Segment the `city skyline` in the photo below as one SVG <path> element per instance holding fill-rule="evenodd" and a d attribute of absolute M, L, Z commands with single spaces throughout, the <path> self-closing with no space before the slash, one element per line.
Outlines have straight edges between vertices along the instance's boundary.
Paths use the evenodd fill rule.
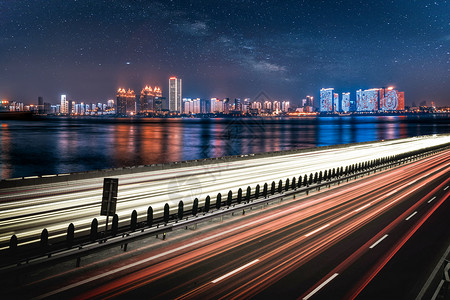
<path fill-rule="evenodd" d="M 343 90 L 367 89 L 373 86 L 396 86 L 408 94 L 406 106 L 424 101 L 433 101 L 440 106 L 449 105 L 448 89 L 449 75 L 448 44 L 450 40 L 448 31 L 449 5 L 446 1 L 380 1 L 373 3 L 358 1 L 325 2 L 311 1 L 293 2 L 273 1 L 269 2 L 235 1 L 161 2 L 157 1 L 145 2 L 76 1 L 19 1 L 0 1 L 0 37 L 0 62 L 0 98 L 19 101 L 34 101 L 39 95 L 55 104 L 60 94 L 66 93 L 76 99 L 91 101 L 114 98 L 114 91 L 120 86 L 141 87 L 151 82 L 168 91 L 167 77 L 174 76 L 186 79 L 183 94 L 203 98 L 246 97 L 253 98 L 262 91 L 276 97 L 298 102 L 306 95 L 316 93 L 321 87 L 336 86 Z"/>

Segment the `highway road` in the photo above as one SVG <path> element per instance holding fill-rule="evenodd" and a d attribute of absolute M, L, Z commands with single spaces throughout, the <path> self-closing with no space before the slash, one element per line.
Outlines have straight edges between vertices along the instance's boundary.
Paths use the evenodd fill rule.
<path fill-rule="evenodd" d="M 137 245 L 131 252 L 102 255 L 103 260 L 94 259 L 77 269 L 46 275 L 31 275 L 16 293 L 25 297 L 84 298 L 104 298 L 108 297 L 158 299 L 252 298 L 259 299 L 328 299 L 381 298 L 377 289 L 365 294 L 365 289 L 392 259 L 398 257 L 398 252 L 408 246 L 408 241 L 435 215 L 448 218 L 450 189 L 450 149 L 427 158 L 342 184 L 338 187 L 285 201 L 280 204 L 242 216 L 236 216 L 200 232 L 193 231 L 185 238 L 177 238 L 176 234 L 164 241 L 157 240 L 158 248 L 148 242 Z M 383 298 L 410 299 L 410 295 L 401 291 L 418 290 L 404 282 L 401 286 L 396 281 L 384 283 Z M 449 230 L 445 228 L 428 228 L 433 231 Z M 422 234 L 423 244 L 427 239 L 427 235 Z M 429 274 L 417 274 L 421 279 Z"/>
<path fill-rule="evenodd" d="M 450 142 L 450 135 L 440 135 L 394 140 L 390 140 L 358 145 L 345 146 L 329 149 L 315 149 L 308 152 L 270 157 L 249 159 L 192 167 L 188 167 L 118 176 L 119 180 L 119 199 L 117 205 L 120 225 L 129 224 L 131 212 L 136 209 L 139 221 L 145 220 L 148 206 L 152 206 L 156 217 L 161 216 L 165 202 L 170 205 L 171 211 L 175 214 L 179 200 L 184 200 L 186 210 L 190 208 L 194 199 L 198 197 L 201 208 L 207 195 L 211 195 L 211 205 L 215 204 L 215 197 L 220 191 L 223 195 L 231 189 L 235 195 L 240 187 L 245 190 L 248 185 L 254 188 L 257 184 L 261 185 L 302 175 L 358 163 Z M 18 238 L 20 244 L 28 242 L 38 241 L 44 227 L 49 231 L 50 239 L 65 236 L 68 224 L 74 223 L 76 234 L 87 234 L 93 217 L 99 218 L 103 178 L 96 179 L 80 180 L 67 183 L 50 184 L 17 188 L 5 188 L 0 190 L 0 252 L 8 247 L 10 238 L 14 233 Z M 99 221 L 100 231 L 104 225 L 105 218 L 101 217 Z"/>

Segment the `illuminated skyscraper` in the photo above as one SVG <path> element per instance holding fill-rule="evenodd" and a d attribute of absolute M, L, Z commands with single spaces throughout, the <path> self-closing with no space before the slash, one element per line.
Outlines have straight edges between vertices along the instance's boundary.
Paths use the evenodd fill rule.
<path fill-rule="evenodd" d="M 333 110 L 333 93 L 334 89 L 332 88 L 326 88 L 328 89 L 322 88 L 320 91 L 320 112 L 332 112 Z"/>
<path fill-rule="evenodd" d="M 67 99 L 66 95 L 61 95 L 61 100 L 60 113 L 63 114 L 69 114 L 69 101 Z"/>
<path fill-rule="evenodd" d="M 334 93 L 333 96 L 333 110 L 334 112 L 338 112 L 342 110 L 341 109 L 339 103 L 339 95 L 338 93 Z"/>
<path fill-rule="evenodd" d="M 385 90 L 384 89 L 384 94 L 380 99 L 380 110 L 382 111 L 397 110 L 404 110 L 404 92 L 399 92 L 391 87 L 390 87 Z"/>
<path fill-rule="evenodd" d="M 308 95 L 306 97 L 305 105 L 303 106 L 309 106 L 313 107 L 314 105 L 313 97 Z"/>
<path fill-rule="evenodd" d="M 151 86 L 145 86 L 145 87 L 141 92 L 139 99 L 139 110 L 138 112 L 142 114 L 155 112 L 154 111 L 154 99 L 155 95 L 153 90 L 152 90 Z M 156 86 L 155 89 L 156 91 Z"/>
<path fill-rule="evenodd" d="M 121 89 L 119 88 L 117 92 L 116 113 L 116 114 L 121 115 L 132 115 L 136 113 L 136 96 L 134 91 L 129 89 L 126 91 L 125 89 Z"/>
<path fill-rule="evenodd" d="M 169 80 L 169 110 L 175 112 L 182 113 L 182 79 L 178 79 L 177 77 L 170 77 Z"/>
<path fill-rule="evenodd" d="M 380 93 L 382 89 L 377 88 L 373 88 L 375 89 L 361 90 L 361 89 L 356 91 L 356 110 L 360 112 L 373 112 L 378 110 L 379 106 Z"/>
<path fill-rule="evenodd" d="M 193 112 L 193 107 L 192 107 L 193 102 L 191 98 L 183 98 L 183 113 L 185 114 L 189 114 Z"/>
<path fill-rule="evenodd" d="M 267 113 L 272 111 L 272 102 L 266 100 L 263 105 L 264 111 Z"/>
<path fill-rule="evenodd" d="M 162 92 L 160 87 L 155 86 L 153 90 L 155 98 L 156 97 L 162 97 Z"/>
<path fill-rule="evenodd" d="M 278 101 L 273 101 L 272 106 L 273 111 L 274 111 L 278 113 L 280 110 L 281 112 L 281 103 Z"/>
<path fill-rule="evenodd" d="M 233 107 L 235 111 L 242 111 L 242 106 L 241 99 L 239 98 L 235 98 L 234 101 L 234 105 Z"/>
<path fill-rule="evenodd" d="M 212 113 L 222 113 L 224 110 L 223 105 L 223 101 L 219 99 L 215 98 L 211 98 L 210 101 L 211 114 Z"/>
<path fill-rule="evenodd" d="M 114 108 L 115 104 L 114 106 L 114 100 L 113 99 L 109 99 L 107 102 L 107 106 L 111 108 Z"/>
<path fill-rule="evenodd" d="M 350 93 L 348 92 L 344 93 L 342 93 L 341 106 L 341 110 L 346 113 L 350 111 Z"/>
<path fill-rule="evenodd" d="M 281 110 L 284 112 L 288 112 L 290 107 L 290 102 L 288 101 L 283 101 L 281 104 Z"/>

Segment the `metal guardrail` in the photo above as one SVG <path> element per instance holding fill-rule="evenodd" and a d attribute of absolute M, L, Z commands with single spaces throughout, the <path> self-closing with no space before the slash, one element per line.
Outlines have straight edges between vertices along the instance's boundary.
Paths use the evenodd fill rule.
<path fill-rule="evenodd" d="M 176 214 L 170 215 L 175 221 L 164 222 L 164 217 L 155 219 L 155 225 L 138 227 L 137 223 L 134 231 L 130 229 L 131 224 L 125 227 L 120 228 L 115 236 L 100 236 L 93 240 L 89 240 L 89 237 L 83 237 L 75 241 L 71 247 L 64 243 L 57 244 L 60 248 L 44 252 L 42 248 L 38 248 L 33 251 L 24 253 L 23 255 L 10 249 L 2 252 L 0 266 L 0 274 L 12 271 L 19 271 L 42 264 L 54 263 L 73 259 L 77 259 L 77 267 L 79 264 L 81 257 L 119 245 L 124 246 L 125 252 L 128 243 L 152 236 L 167 233 L 178 229 L 197 224 L 232 213 L 249 209 L 276 201 L 280 201 L 283 197 L 292 196 L 296 194 L 303 193 L 307 194 L 312 190 L 319 190 L 323 187 L 329 186 L 360 177 L 366 174 L 374 173 L 380 170 L 406 163 L 416 159 L 436 153 L 450 148 L 450 144 L 437 147 L 433 147 L 424 152 L 415 151 L 403 154 L 396 158 L 390 157 L 374 161 L 373 166 L 361 167 L 346 175 L 341 174 L 343 168 L 338 168 L 338 172 L 335 177 L 301 187 L 289 188 L 287 191 L 284 186 L 281 189 L 281 193 L 278 193 L 279 185 L 273 195 L 269 189 L 265 198 L 260 194 L 260 198 L 255 199 L 254 195 L 247 201 L 244 196 L 241 203 L 237 203 L 237 198 L 233 199 L 231 205 L 222 206 L 218 209 L 212 210 L 207 212 L 203 211 L 195 215 L 184 217 L 188 213 L 192 214 L 192 210 L 185 211 L 182 219 L 176 219 Z M 312 178 L 312 172 L 308 178 Z"/>

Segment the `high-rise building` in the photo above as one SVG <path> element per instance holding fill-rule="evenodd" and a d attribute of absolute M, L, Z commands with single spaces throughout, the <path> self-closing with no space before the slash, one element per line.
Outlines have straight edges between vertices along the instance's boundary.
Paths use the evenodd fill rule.
<path fill-rule="evenodd" d="M 281 111 L 281 103 L 278 101 L 273 101 L 272 106 L 273 111 L 277 113 L 280 111 Z"/>
<path fill-rule="evenodd" d="M 333 111 L 335 112 L 339 112 L 341 110 L 340 107 L 339 99 L 339 95 L 338 93 L 334 93 L 333 96 L 334 96 L 333 99 Z"/>
<path fill-rule="evenodd" d="M 39 96 L 38 99 L 38 107 L 37 105 L 38 114 L 43 114 L 44 112 L 44 102 L 43 97 Z"/>
<path fill-rule="evenodd" d="M 108 101 L 107 99 L 107 106 L 111 108 L 114 108 L 115 104 L 114 105 L 114 100 L 113 99 L 109 99 Z"/>
<path fill-rule="evenodd" d="M 333 110 L 333 94 L 334 88 L 322 88 L 320 91 L 320 112 L 332 112 Z"/>
<path fill-rule="evenodd" d="M 359 112 L 373 112 L 378 110 L 379 106 L 380 92 L 383 89 L 376 88 L 372 88 L 374 89 L 361 90 L 361 89 L 356 91 L 356 110 Z"/>
<path fill-rule="evenodd" d="M 191 98 L 183 98 L 183 113 L 185 114 L 189 114 L 193 113 L 193 102 Z"/>
<path fill-rule="evenodd" d="M 153 90 L 155 98 L 156 97 L 162 97 L 162 91 L 160 87 L 155 86 Z"/>
<path fill-rule="evenodd" d="M 169 80 L 169 110 L 173 112 L 183 113 L 182 112 L 182 79 L 180 78 L 174 77 L 170 77 Z"/>
<path fill-rule="evenodd" d="M 136 112 L 136 96 L 134 91 L 129 89 L 127 91 L 124 89 L 119 88 L 117 92 L 116 110 L 116 114 L 121 115 L 134 115 Z"/>
<path fill-rule="evenodd" d="M 61 95 L 60 113 L 63 114 L 69 114 L 69 101 L 67 99 L 66 95 Z"/>
<path fill-rule="evenodd" d="M 235 98 L 234 101 L 233 109 L 236 111 L 242 111 L 242 107 L 241 100 L 240 98 Z"/>
<path fill-rule="evenodd" d="M 271 112 L 272 110 L 272 102 L 266 100 L 263 105 L 263 108 L 266 113 Z"/>
<path fill-rule="evenodd" d="M 251 109 L 255 111 L 257 114 L 261 113 L 262 107 L 262 103 L 258 101 L 256 101 L 251 103 Z"/>
<path fill-rule="evenodd" d="M 290 107 L 290 102 L 288 101 L 283 101 L 281 104 L 281 110 L 284 112 L 288 112 Z"/>
<path fill-rule="evenodd" d="M 380 99 L 380 103 L 379 108 L 381 111 L 400 110 L 404 110 L 404 92 L 399 92 L 391 87 L 389 87 L 382 92 L 384 92 L 381 98 Z"/>
<path fill-rule="evenodd" d="M 156 113 L 160 113 L 163 110 L 168 110 L 168 105 L 167 101 L 165 97 L 161 97 L 157 96 L 154 99 L 154 110 Z"/>
<path fill-rule="evenodd" d="M 229 98 L 224 98 L 223 101 L 224 113 L 227 114 L 229 113 L 230 109 L 230 102 Z"/>
<path fill-rule="evenodd" d="M 69 113 L 71 114 L 75 114 L 75 108 L 76 102 L 74 101 L 69 101 Z"/>
<path fill-rule="evenodd" d="M 154 111 L 154 102 L 155 94 L 151 86 L 145 86 L 142 90 L 139 99 L 139 106 L 138 113 L 144 114 L 149 113 L 153 113 Z M 155 89 L 156 91 L 156 86 Z"/>
<path fill-rule="evenodd" d="M 342 92 L 341 107 L 341 111 L 346 113 L 350 111 L 350 93 L 348 92 L 344 92 L 343 94 Z"/>
<path fill-rule="evenodd" d="M 211 113 L 220 113 L 224 112 L 224 102 L 222 100 L 215 98 L 211 98 L 210 103 Z"/>
<path fill-rule="evenodd" d="M 195 98 L 197 99 L 193 99 L 191 106 L 192 106 L 192 113 L 197 114 L 203 113 L 202 112 L 202 108 L 201 104 L 202 102 L 200 98 Z"/>
<path fill-rule="evenodd" d="M 306 99 L 305 106 L 309 106 L 313 107 L 314 106 L 313 97 L 308 95 L 307 94 Z"/>

